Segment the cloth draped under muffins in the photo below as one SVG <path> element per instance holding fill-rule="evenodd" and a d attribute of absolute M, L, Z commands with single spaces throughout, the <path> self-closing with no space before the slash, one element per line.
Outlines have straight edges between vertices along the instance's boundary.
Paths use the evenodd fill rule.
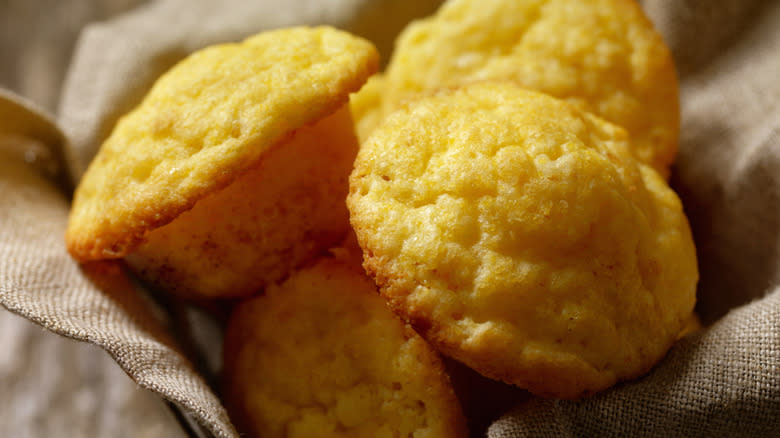
<path fill-rule="evenodd" d="M 375 75 L 379 61 L 371 43 L 331 28 L 292 28 L 263 33 L 241 43 L 210 47 L 188 57 L 160 79 L 143 102 L 116 125 L 78 187 L 66 239 L 70 253 L 80 261 L 123 257 L 142 279 L 158 289 L 197 300 L 259 296 L 237 304 L 226 339 L 226 401 L 245 430 L 259 436 L 329 429 L 336 437 L 379 431 L 389 436 L 438 424 L 432 437 L 464 434 L 462 415 L 433 348 L 486 375 L 548 397 L 576 398 L 643 374 L 659 360 L 691 321 L 697 277 L 695 250 L 681 204 L 664 180 L 676 152 L 679 121 L 676 78 L 670 54 L 636 4 L 629 0 L 455 1 L 448 1 L 434 17 L 411 24 L 401 36 L 386 71 Z M 410 399 L 432 409 L 413 410 L 431 419 L 416 423 L 373 416 L 347 395 L 356 377 L 345 358 L 377 364 L 362 371 L 372 389 L 359 397 L 367 404 Z M 355 229 L 367 276 L 317 259 L 351 231 Z M 300 400 L 285 392 L 286 371 L 293 380 L 322 377 L 322 392 L 295 391 Z M 409 341 L 424 361 L 390 371 L 379 365 L 401 357 Z M 317 344 L 323 325 L 314 323 L 321 314 L 344 321 Z M 439 390 L 422 395 L 405 390 L 421 385 L 418 376 L 431 376 Z M 301 355 L 272 355 L 288 342 L 301 346 Z M 363 301 L 369 302 L 378 326 L 366 328 Z M 359 333 L 382 333 L 382 349 Z M 252 374 L 261 361 L 273 373 Z M 344 364 L 344 373 L 317 370 Z M 401 319 L 383 305 L 375 286 Z M 386 392 L 388 373 L 398 373 Z"/>

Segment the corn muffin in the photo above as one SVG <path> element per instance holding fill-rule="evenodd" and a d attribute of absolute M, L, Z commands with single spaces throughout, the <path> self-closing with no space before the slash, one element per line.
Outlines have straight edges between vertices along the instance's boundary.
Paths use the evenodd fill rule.
<path fill-rule="evenodd" d="M 576 398 L 644 373 L 665 355 L 693 312 L 698 274 L 694 244 L 679 199 L 655 170 L 635 160 L 625 130 L 561 100 L 504 82 L 474 84 L 455 90 L 446 90 L 411 103 L 390 115 L 361 146 L 350 181 L 349 208 L 353 227 L 364 254 L 364 265 L 394 309 L 437 349 L 483 374 L 549 397 Z"/>
<path fill-rule="evenodd" d="M 347 190 L 346 179 L 358 148 L 347 100 L 378 69 L 378 55 L 370 42 L 328 27 L 296 27 L 258 34 L 240 43 L 213 46 L 194 53 L 160 78 L 139 106 L 121 119 L 100 149 L 76 190 L 66 236 L 69 252 L 80 261 L 126 257 L 147 281 L 182 295 L 201 298 L 245 296 L 285 276 L 295 268 L 341 240 L 349 228 L 344 200 Z"/>
<path fill-rule="evenodd" d="M 343 259 L 323 258 L 315 265 L 297 272 L 281 285 L 268 287 L 265 295 L 246 300 L 238 305 L 228 324 L 225 341 L 225 398 L 229 412 L 241 432 L 250 437 L 368 437 L 429 438 L 466 436 L 465 420 L 439 357 L 426 342 L 392 312 L 376 291 L 376 287 L 360 268 L 359 258 L 349 264 L 349 250 L 342 250 Z"/>
<path fill-rule="evenodd" d="M 387 113 L 415 94 L 463 83 L 493 79 L 511 79 L 523 86 L 570 101 L 629 131 L 633 153 L 666 177 L 677 153 L 679 130 L 678 82 L 671 53 L 634 0 L 449 0 L 433 17 L 411 23 L 399 37 L 386 73 L 386 91 L 383 101 Z"/>

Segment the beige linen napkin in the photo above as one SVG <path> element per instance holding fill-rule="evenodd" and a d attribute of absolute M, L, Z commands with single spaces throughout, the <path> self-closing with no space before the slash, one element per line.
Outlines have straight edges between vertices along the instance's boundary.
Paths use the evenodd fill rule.
<path fill-rule="evenodd" d="M 780 202 L 780 3 L 769 0 L 647 0 L 643 4 L 674 51 L 681 73 L 682 134 L 680 156 L 672 179 L 688 210 L 699 252 L 701 273 L 698 308 L 708 327 L 680 342 L 649 375 L 578 403 L 533 399 L 504 414 L 488 428 L 490 437 L 544 436 L 772 436 L 780 413 Z M 67 255 L 61 242 L 67 211 L 66 197 L 28 163 L 22 158 L 2 160 L 0 210 L 0 304 L 58 333 L 102 346 L 137 383 L 178 404 L 216 437 L 237 437 L 218 399 L 178 347 L 165 315 L 112 262 L 79 268 Z M 22 152 L 34 143 L 53 145 L 53 161 L 59 162 L 58 143 L 69 174 L 78 177 L 119 116 L 137 103 L 155 78 L 188 53 L 207 44 L 238 39 L 261 30 L 293 24 L 328 23 L 369 37 L 388 55 L 392 39 L 406 20 L 431 12 L 438 2 L 365 0 L 262 2 L 156 1 L 116 20 L 88 27 L 81 35 L 60 103 L 59 122 L 70 142 L 66 142 L 49 122 L 25 131 L 14 128 L 0 129 L 0 136 L 34 139 Z M 26 120 L 39 120 L 29 108 L 1 99 L 2 107 Z"/>
<path fill-rule="evenodd" d="M 40 144 L 49 144 L 54 151 L 60 145 L 67 144 L 55 126 L 39 111 L 23 100 L 0 92 L 0 220 L 0 304 L 58 334 L 95 344 L 105 349 L 140 386 L 155 391 L 194 414 L 199 420 L 212 426 L 211 430 L 218 436 L 236 436 L 221 404 L 179 349 L 170 333 L 165 314 L 125 274 L 117 262 L 100 262 L 80 266 L 71 259 L 62 243 L 68 212 L 68 204 L 62 187 L 55 185 L 50 158 L 40 148 Z"/>

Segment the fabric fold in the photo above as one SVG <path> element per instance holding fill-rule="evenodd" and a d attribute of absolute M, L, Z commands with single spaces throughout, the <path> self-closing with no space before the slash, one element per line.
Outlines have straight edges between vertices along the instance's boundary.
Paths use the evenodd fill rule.
<path fill-rule="evenodd" d="M 47 151 L 42 144 L 53 145 L 59 131 L 37 110 L 14 111 L 14 125 L 1 125 L 0 134 L 0 210 L 0 305 L 58 334 L 94 344 L 105 350 L 131 378 L 141 386 L 180 406 L 216 437 L 237 437 L 236 433 L 220 401 L 180 350 L 168 322 L 166 313 L 137 286 L 116 261 L 97 262 L 80 266 L 69 256 L 62 242 L 69 208 L 63 189 L 50 180 L 46 166 L 31 158 L 31 154 L 43 154 Z M 14 102 L 0 102 L 0 107 L 13 106 Z"/>

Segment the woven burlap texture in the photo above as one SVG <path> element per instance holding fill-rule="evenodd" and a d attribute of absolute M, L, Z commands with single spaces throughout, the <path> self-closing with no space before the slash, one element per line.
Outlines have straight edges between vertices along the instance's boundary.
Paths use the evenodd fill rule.
<path fill-rule="evenodd" d="M 686 205 L 699 252 L 701 275 L 698 311 L 708 327 L 680 342 L 651 374 L 586 400 L 571 402 L 532 399 L 502 416 L 488 431 L 490 437 L 557 436 L 773 436 L 780 411 L 780 201 L 780 11 L 780 3 L 769 0 L 648 0 L 642 3 L 674 52 L 680 70 L 682 119 L 680 156 L 672 180 Z M 176 346 L 162 316 L 156 317 L 154 305 L 139 292 L 116 264 L 104 263 L 79 267 L 65 252 L 62 241 L 68 207 L 64 191 L 27 161 L 37 161 L 26 152 L 35 143 L 51 147 L 53 161 L 64 161 L 71 177 L 78 177 L 118 117 L 138 102 L 155 77 L 188 53 L 210 43 L 239 39 L 260 30 L 295 24 L 329 23 L 375 39 L 386 57 L 393 37 L 404 21 L 433 11 L 437 2 L 366 0 L 263 2 L 221 2 L 169 0 L 155 2 L 110 22 L 90 26 L 82 33 L 60 101 L 59 124 L 66 136 L 28 103 L 0 95 L 0 114 L 15 114 L 0 118 L 0 194 L 0 301 L 5 307 L 60 334 L 93 343 L 103 347 L 134 380 L 182 407 L 216 436 L 237 437 L 219 401 Z"/>

